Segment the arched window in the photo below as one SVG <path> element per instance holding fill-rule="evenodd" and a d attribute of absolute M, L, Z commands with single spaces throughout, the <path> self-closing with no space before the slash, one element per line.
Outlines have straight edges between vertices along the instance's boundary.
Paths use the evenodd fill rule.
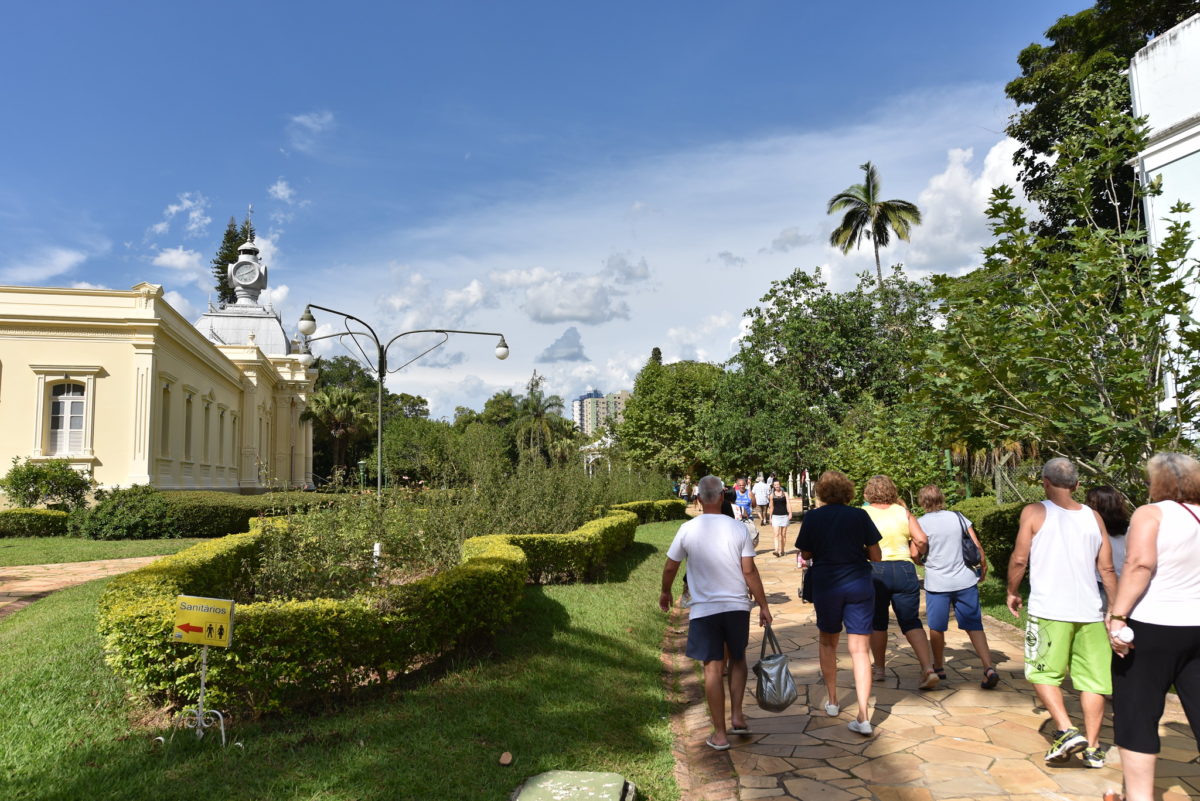
<path fill-rule="evenodd" d="M 84 384 L 72 383 L 58 383 L 52 387 L 51 394 L 49 454 L 56 456 L 78 454 L 84 452 L 85 414 L 87 399 Z"/>

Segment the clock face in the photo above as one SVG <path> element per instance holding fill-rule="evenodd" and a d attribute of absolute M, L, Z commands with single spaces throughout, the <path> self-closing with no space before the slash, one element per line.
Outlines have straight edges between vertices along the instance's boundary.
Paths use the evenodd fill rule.
<path fill-rule="evenodd" d="M 245 284 L 249 284 L 255 281 L 258 276 L 258 269 L 254 264 L 248 263 L 243 263 L 236 266 L 233 272 L 234 279 L 240 283 Z"/>

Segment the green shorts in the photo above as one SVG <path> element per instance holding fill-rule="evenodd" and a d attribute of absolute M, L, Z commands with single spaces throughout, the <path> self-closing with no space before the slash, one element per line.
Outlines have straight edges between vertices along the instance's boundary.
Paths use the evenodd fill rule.
<path fill-rule="evenodd" d="M 1075 690 L 1108 695 L 1112 692 L 1111 664 L 1112 654 L 1106 627 L 1102 621 L 1081 623 L 1059 621 L 1030 617 L 1027 622 L 1025 637 L 1025 677 L 1031 683 L 1061 686 L 1068 672 Z"/>

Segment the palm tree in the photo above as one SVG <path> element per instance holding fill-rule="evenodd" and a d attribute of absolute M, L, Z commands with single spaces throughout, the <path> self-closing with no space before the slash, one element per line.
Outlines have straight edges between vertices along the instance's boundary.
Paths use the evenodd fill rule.
<path fill-rule="evenodd" d="M 555 395 L 545 395 L 541 388 L 545 379 L 535 371 L 527 385 L 528 395 L 521 399 L 518 408 L 517 424 L 518 430 L 527 435 L 527 447 L 531 451 L 544 456 L 549 450 L 550 444 L 561 429 L 552 418 L 560 415 L 564 407 L 562 397 Z"/>
<path fill-rule="evenodd" d="M 841 222 L 830 237 L 830 243 L 845 254 L 857 247 L 864 235 L 873 242 L 879 285 L 884 286 L 879 253 L 880 247 L 886 247 L 890 241 L 890 232 L 894 232 L 899 239 L 908 242 L 912 226 L 921 224 L 921 214 L 916 204 L 902 200 L 879 200 L 880 184 L 876 167 L 869 161 L 859 167 L 866 173 L 863 184 L 856 184 L 837 194 L 828 201 L 827 213 L 846 212 Z"/>
<path fill-rule="evenodd" d="M 334 451 L 331 462 L 335 473 L 344 468 L 346 444 L 349 435 L 374 428 L 376 412 L 372 400 L 367 394 L 345 386 L 328 386 L 310 395 L 305 415 L 325 426 L 333 439 Z"/>

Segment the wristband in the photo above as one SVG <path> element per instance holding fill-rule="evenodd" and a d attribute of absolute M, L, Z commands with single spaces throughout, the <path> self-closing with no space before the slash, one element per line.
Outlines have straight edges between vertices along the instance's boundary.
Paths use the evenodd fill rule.
<path fill-rule="evenodd" d="M 1124 615 L 1110 614 L 1109 617 L 1114 620 L 1125 622 L 1128 620 L 1128 616 Z"/>

